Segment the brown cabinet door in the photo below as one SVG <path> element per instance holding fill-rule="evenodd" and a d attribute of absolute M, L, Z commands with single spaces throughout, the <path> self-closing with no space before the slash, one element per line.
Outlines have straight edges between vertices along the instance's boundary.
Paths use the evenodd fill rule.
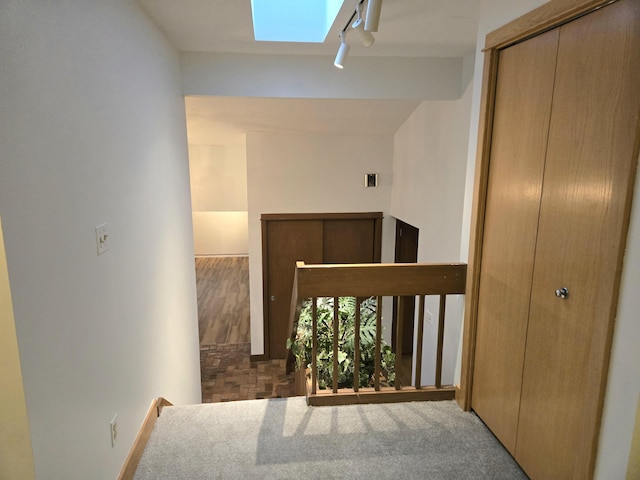
<path fill-rule="evenodd" d="M 640 102 L 640 1 L 622 0 L 561 27 L 556 75 L 540 216 L 524 368 L 516 458 L 533 479 L 590 478 L 593 470 L 615 310 L 637 157 Z M 566 287 L 569 293 L 566 299 L 556 297 L 555 290 Z"/>
<path fill-rule="evenodd" d="M 291 297 L 295 264 L 298 260 L 309 264 L 322 263 L 322 220 L 289 221 L 270 221 L 267 230 L 267 299 L 269 352 L 269 358 L 287 358 L 286 339 L 290 336 L 288 331 Z"/>
<path fill-rule="evenodd" d="M 536 237 L 555 69 L 558 35 L 557 29 L 506 49 L 500 53 L 494 120 L 480 282 L 475 361 L 472 400 L 472 407 L 511 453 L 515 453 L 521 385 Z"/>
<path fill-rule="evenodd" d="M 323 231 L 323 259 L 322 263 L 371 263 L 375 261 L 375 245 L 373 240 L 375 231 L 375 220 L 371 219 L 333 220 L 324 220 Z"/>
<path fill-rule="evenodd" d="M 262 215 L 263 227 L 263 262 L 265 333 L 268 358 L 277 359 L 287 358 L 286 341 L 290 334 L 289 328 L 291 297 L 296 261 L 303 261 L 308 264 L 335 263 L 366 263 L 379 262 L 381 253 L 381 229 L 382 213 L 376 212 L 356 214 L 266 214 Z"/>
<path fill-rule="evenodd" d="M 392 340 L 392 348 L 396 351 L 399 304 L 400 301 L 403 316 L 402 320 L 402 351 L 404 358 L 402 359 L 404 363 L 401 371 L 411 376 L 411 368 L 414 338 L 414 328 L 415 308 L 416 298 L 413 296 L 405 296 L 403 297 L 393 297 Z M 394 263 L 416 263 L 418 258 L 418 245 L 419 229 L 402 221 L 397 219 L 396 224 L 395 249 Z M 404 377 L 404 385 L 411 385 L 411 378 Z"/>

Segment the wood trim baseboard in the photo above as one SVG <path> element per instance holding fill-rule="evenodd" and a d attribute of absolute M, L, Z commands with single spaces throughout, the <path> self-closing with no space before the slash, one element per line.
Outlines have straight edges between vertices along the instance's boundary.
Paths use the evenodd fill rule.
<path fill-rule="evenodd" d="M 440 388 L 432 387 L 424 387 L 417 389 L 414 387 L 404 387 L 398 391 L 395 387 L 382 387 L 380 391 L 376 391 L 372 388 L 361 388 L 357 393 L 350 389 L 340 389 L 338 393 L 334 393 L 330 390 L 323 390 L 314 395 L 307 395 L 307 404 L 311 406 L 337 406 L 359 404 L 372 404 L 406 402 L 419 401 L 437 401 L 454 400 L 457 388 L 453 386 L 444 386 Z"/>
<path fill-rule="evenodd" d="M 479 123 L 472 213 L 467 272 L 467 282 L 465 288 L 465 301 L 463 335 L 463 345 L 460 387 L 456 393 L 456 399 L 463 410 L 468 411 L 471 407 L 471 392 L 475 353 L 475 346 L 480 268 L 482 253 L 482 245 L 484 233 L 484 220 L 488 187 L 490 145 L 492 136 L 493 114 L 497 79 L 498 55 L 494 49 L 485 53 L 484 60 Z"/>
<path fill-rule="evenodd" d="M 156 421 L 165 406 L 172 406 L 173 404 L 162 397 L 158 397 L 152 401 L 147 413 L 118 477 L 118 480 L 132 480 L 140 460 L 150 436 Z"/>
<path fill-rule="evenodd" d="M 347 220 L 360 219 L 383 220 L 383 212 L 357 212 L 339 213 L 333 212 L 331 213 L 265 213 L 261 214 L 261 220 L 273 221 L 278 220 Z"/>

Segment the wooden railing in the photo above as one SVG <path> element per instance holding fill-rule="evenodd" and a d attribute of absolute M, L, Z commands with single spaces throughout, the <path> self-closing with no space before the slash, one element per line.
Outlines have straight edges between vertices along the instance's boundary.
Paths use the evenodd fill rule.
<path fill-rule="evenodd" d="M 442 367 L 446 296 L 465 293 L 466 264 L 373 264 L 309 265 L 297 262 L 292 294 L 290 325 L 293 340 L 296 336 L 300 311 L 305 300 L 312 299 L 312 337 L 313 343 L 310 368 L 305 381 L 307 400 L 310 405 L 340 405 L 356 403 L 382 403 L 421 400 L 446 400 L 455 398 L 455 386 L 442 384 Z M 382 334 L 381 318 L 383 297 L 404 297 L 408 296 L 418 297 L 418 319 L 415 378 L 414 385 L 403 386 L 398 380 L 401 374 L 402 362 L 396 361 L 395 383 L 393 387 L 381 385 L 380 365 Z M 338 297 L 355 297 L 357 306 L 355 320 L 354 351 L 354 388 L 338 388 Z M 317 325 L 316 302 L 317 297 L 334 297 L 332 388 L 322 390 L 318 388 L 317 377 Z M 360 362 L 360 302 L 369 297 L 377 297 L 376 316 L 375 372 L 373 376 L 374 386 L 365 388 L 358 385 Z M 421 386 L 425 306 L 425 296 L 438 295 L 440 300 L 436 358 L 435 385 Z M 405 301 L 398 301 L 398 319 L 396 327 L 395 356 L 397 361 L 402 357 L 402 309 Z"/>

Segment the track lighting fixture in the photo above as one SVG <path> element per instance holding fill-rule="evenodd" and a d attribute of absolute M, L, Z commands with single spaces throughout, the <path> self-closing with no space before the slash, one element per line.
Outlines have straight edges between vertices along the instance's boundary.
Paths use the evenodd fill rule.
<path fill-rule="evenodd" d="M 363 46 L 368 47 L 372 45 L 375 41 L 374 37 L 370 32 L 377 32 L 380 18 L 382 4 L 382 0 L 367 0 L 367 12 L 364 21 L 362 15 L 362 5 L 366 0 L 358 0 L 354 11 L 346 25 L 340 33 L 340 45 L 334 63 L 335 67 L 342 69 L 350 48 L 346 41 L 346 31 L 350 28 L 356 32 Z M 356 18 L 355 22 L 351 23 Z"/>
<path fill-rule="evenodd" d="M 377 32 L 378 30 L 380 15 L 381 14 L 382 0 L 368 0 L 367 7 L 366 17 L 364 30 L 368 32 Z"/>
<path fill-rule="evenodd" d="M 344 67 L 344 63 L 348 54 L 350 47 L 346 42 L 346 31 L 343 30 L 340 34 L 340 39 L 341 43 L 334 61 L 334 66 L 341 69 Z"/>
<path fill-rule="evenodd" d="M 365 23 L 362 18 L 362 4 L 358 2 L 356 9 L 357 19 L 351 26 L 358 36 L 362 44 L 366 47 L 370 47 L 374 43 L 375 39 L 374 37 L 370 32 L 365 30 Z"/>

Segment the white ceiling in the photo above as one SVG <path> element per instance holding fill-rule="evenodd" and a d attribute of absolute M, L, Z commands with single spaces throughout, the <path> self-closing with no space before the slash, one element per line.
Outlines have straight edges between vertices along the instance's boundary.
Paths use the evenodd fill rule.
<path fill-rule="evenodd" d="M 269 42 L 256 42 L 253 37 L 251 0 L 138 0 L 144 9 L 166 34 L 178 49 L 184 51 L 249 53 L 334 55 L 339 44 L 338 34 L 346 24 L 354 10 L 357 0 L 346 0 L 324 43 L 320 44 Z M 459 57 L 473 52 L 476 38 L 479 0 L 384 0 L 380 20 L 379 30 L 375 35 L 376 41 L 372 47 L 364 48 L 354 39 L 350 43 L 352 48 L 350 55 L 441 57 Z"/>
<path fill-rule="evenodd" d="M 393 133 L 418 105 L 419 101 L 374 100 L 268 99 L 225 97 L 189 97 L 187 101 L 188 135 L 190 143 L 216 145 L 237 144 L 243 142 L 245 131 L 335 132 L 352 133 Z M 142 7 L 180 51 L 266 54 L 335 55 L 339 42 L 338 34 L 346 24 L 354 10 L 357 0 L 347 0 L 323 44 L 270 42 L 256 42 L 253 38 L 251 0 L 138 0 Z M 477 28 L 477 16 L 479 0 L 384 0 L 378 32 L 374 34 L 376 40 L 373 46 L 365 48 L 347 34 L 347 39 L 351 46 L 350 56 L 462 57 L 474 51 Z"/>

